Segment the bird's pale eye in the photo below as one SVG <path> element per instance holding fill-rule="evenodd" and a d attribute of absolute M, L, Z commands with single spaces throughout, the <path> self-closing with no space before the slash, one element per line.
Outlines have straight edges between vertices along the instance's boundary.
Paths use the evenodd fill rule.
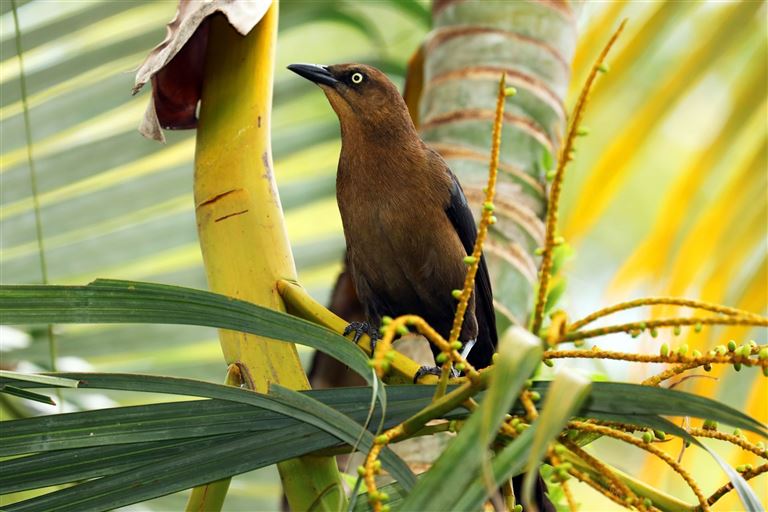
<path fill-rule="evenodd" d="M 363 81 L 364 77 L 362 73 L 356 72 L 351 75 L 351 79 L 352 83 L 357 84 L 361 83 Z"/>

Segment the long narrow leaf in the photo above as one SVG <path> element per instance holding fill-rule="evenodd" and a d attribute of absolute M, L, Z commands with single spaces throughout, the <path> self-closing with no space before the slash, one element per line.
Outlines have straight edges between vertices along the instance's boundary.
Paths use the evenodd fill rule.
<path fill-rule="evenodd" d="M 422 477 L 403 503 L 403 510 L 449 510 L 462 495 L 469 484 L 477 476 L 487 454 L 487 446 L 495 438 L 495 434 L 525 382 L 540 360 L 541 345 L 533 336 L 520 328 L 514 327 L 507 331 L 500 341 L 492 379 L 488 390 L 478 410 L 472 414 L 460 433 L 449 445 L 430 469 Z"/>
<path fill-rule="evenodd" d="M 322 351 L 347 365 L 370 383 L 373 377 L 364 352 L 348 340 L 329 330 L 307 321 L 244 301 L 205 291 L 167 285 L 111 280 L 98 280 L 87 286 L 0 285 L 1 323 L 6 324 L 84 323 L 157 323 L 208 326 L 245 332 L 284 341 L 302 344 Z"/>
<path fill-rule="evenodd" d="M 536 479 L 539 473 L 540 462 L 547 450 L 549 443 L 560 434 L 568 421 L 586 398 L 590 390 L 591 384 L 589 380 L 574 372 L 563 368 L 556 376 L 543 403 L 543 410 L 537 421 L 537 427 L 527 464 L 527 473 L 524 480 L 522 501 L 527 504 L 532 502 L 532 493 Z"/>

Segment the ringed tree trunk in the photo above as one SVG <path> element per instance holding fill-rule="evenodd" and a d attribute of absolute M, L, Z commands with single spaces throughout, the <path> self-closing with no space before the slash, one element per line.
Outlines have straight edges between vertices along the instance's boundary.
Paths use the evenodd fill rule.
<path fill-rule="evenodd" d="M 460 180 L 475 213 L 480 213 L 488 171 L 493 116 L 499 77 L 505 72 L 508 86 L 516 87 L 518 93 L 506 101 L 495 210 L 498 221 L 491 229 L 492 236 L 484 245 L 493 284 L 494 300 L 500 332 L 511 324 L 527 325 L 537 283 L 537 264 L 533 251 L 543 245 L 545 230 L 543 219 L 546 211 L 546 174 L 553 166 L 566 123 L 564 99 L 570 80 L 570 64 L 577 40 L 576 17 L 572 3 L 556 1 L 479 2 L 468 0 L 436 0 L 433 5 L 433 31 L 422 47 L 423 66 L 417 56 L 412 62 L 410 79 L 421 74 L 421 91 L 410 82 L 406 95 L 424 140 L 440 153 Z"/>

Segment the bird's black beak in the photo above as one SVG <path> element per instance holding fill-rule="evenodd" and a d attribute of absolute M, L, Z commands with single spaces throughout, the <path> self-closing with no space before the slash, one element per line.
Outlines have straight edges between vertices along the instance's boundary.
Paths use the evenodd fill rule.
<path fill-rule="evenodd" d="M 311 64 L 291 64 L 286 68 L 311 81 L 320 85 L 325 85 L 333 87 L 340 82 L 331 74 L 326 66 Z"/>

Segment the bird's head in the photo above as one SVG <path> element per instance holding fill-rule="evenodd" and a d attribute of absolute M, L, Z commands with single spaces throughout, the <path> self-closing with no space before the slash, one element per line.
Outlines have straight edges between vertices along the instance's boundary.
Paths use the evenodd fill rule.
<path fill-rule="evenodd" d="M 384 73 L 373 67 L 360 64 L 342 64 L 327 66 L 311 64 L 290 64 L 288 69 L 317 84 L 323 89 L 332 107 L 339 117 L 342 129 L 365 130 L 371 129 L 382 135 L 388 131 L 407 130 L 415 130 L 404 101 L 397 88 Z"/>

